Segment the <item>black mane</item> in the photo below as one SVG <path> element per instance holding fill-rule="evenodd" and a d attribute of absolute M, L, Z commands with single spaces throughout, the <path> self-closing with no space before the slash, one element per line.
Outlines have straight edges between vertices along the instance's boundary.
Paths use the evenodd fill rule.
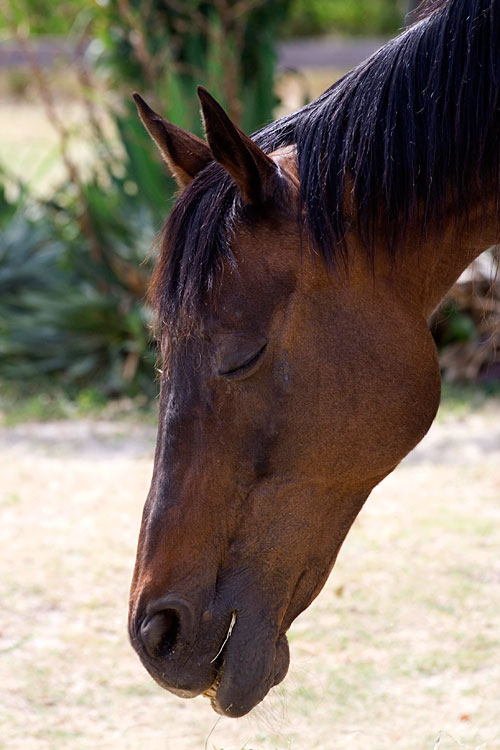
<path fill-rule="evenodd" d="M 387 250 L 394 256 L 403 249 L 408 229 L 418 229 L 423 237 L 444 219 L 451 205 L 458 223 L 480 200 L 500 201 L 500 0 L 433 0 L 425 18 L 385 46 L 306 107 L 258 131 L 253 138 L 266 153 L 289 144 L 297 144 L 301 207 L 305 208 L 307 234 L 329 268 L 346 258 L 345 238 L 347 227 L 344 212 L 347 177 L 352 190 L 354 217 L 369 254 L 373 255 L 375 233 L 385 226 Z M 235 223 L 246 213 L 233 181 L 215 162 L 201 173 L 178 200 L 165 226 L 153 292 L 160 321 L 172 323 L 182 309 L 192 309 L 212 287 L 222 260 L 231 259 L 230 242 Z"/>

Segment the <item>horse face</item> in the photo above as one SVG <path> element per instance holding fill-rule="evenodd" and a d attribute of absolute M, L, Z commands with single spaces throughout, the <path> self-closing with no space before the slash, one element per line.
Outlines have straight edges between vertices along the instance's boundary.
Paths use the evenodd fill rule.
<path fill-rule="evenodd" d="M 297 235 L 264 227 L 239 239 L 238 273 L 226 273 L 215 312 L 204 311 L 203 330 L 171 348 L 161 390 L 159 432 L 153 479 L 144 514 L 131 600 L 131 637 L 149 671 L 161 685 L 183 696 L 208 691 L 217 711 L 234 716 L 245 714 L 285 675 L 288 665 L 287 628 L 322 588 L 346 534 L 369 492 L 403 457 L 426 432 L 436 409 L 436 373 L 432 343 L 424 323 L 411 318 L 397 302 L 377 294 L 369 284 L 335 285 L 305 258 L 301 264 Z M 220 652 L 235 613 L 236 621 L 224 649 Z"/>
<path fill-rule="evenodd" d="M 289 657 L 285 631 L 321 590 L 348 530 L 372 488 L 389 473 L 426 432 L 436 411 L 439 390 L 435 351 L 425 322 L 406 308 L 390 282 L 375 283 L 352 238 L 350 274 L 342 280 L 331 279 L 306 247 L 301 251 L 298 222 L 267 217 L 238 232 L 233 242 L 236 270 L 226 266 L 215 304 L 205 303 L 190 336 L 163 342 L 167 364 L 161 386 L 159 430 L 153 478 L 144 512 L 130 602 L 130 638 L 147 669 L 161 685 L 184 698 L 207 692 L 217 712 L 237 717 L 251 710 L 287 672 Z"/>

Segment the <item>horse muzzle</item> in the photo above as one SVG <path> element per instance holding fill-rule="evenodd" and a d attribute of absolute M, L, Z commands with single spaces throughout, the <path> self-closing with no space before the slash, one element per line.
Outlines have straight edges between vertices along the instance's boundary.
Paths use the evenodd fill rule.
<path fill-rule="evenodd" d="M 287 639 L 269 624 L 269 619 L 252 610 L 242 608 L 218 610 L 207 608 L 200 615 L 186 599 L 175 595 L 168 595 L 149 604 L 141 615 L 131 615 L 129 626 L 131 642 L 147 670 L 160 686 L 180 697 L 190 698 L 203 694 L 210 698 L 214 711 L 232 717 L 242 716 L 252 710 L 266 695 L 270 688 L 282 681 L 288 670 L 289 652 Z"/>

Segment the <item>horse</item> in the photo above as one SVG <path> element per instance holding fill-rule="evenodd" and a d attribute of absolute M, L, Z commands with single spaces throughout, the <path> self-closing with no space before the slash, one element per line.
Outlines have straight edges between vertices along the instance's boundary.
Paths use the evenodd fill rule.
<path fill-rule="evenodd" d="M 205 89 L 198 90 L 207 141 L 183 130 L 156 114 L 137 93 L 138 113 L 179 185 L 180 193 L 159 238 L 159 253 L 151 288 L 162 358 L 158 433 L 151 486 L 144 509 L 130 594 L 129 631 L 131 642 L 147 670 L 160 685 L 180 697 L 208 696 L 216 713 L 236 718 L 248 713 L 286 676 L 290 657 L 286 633 L 293 621 L 321 591 L 351 526 L 372 489 L 398 465 L 428 431 L 440 402 L 440 370 L 427 320 L 470 261 L 500 239 L 500 0 L 433 0 L 422 18 L 304 108 L 247 137 Z"/>

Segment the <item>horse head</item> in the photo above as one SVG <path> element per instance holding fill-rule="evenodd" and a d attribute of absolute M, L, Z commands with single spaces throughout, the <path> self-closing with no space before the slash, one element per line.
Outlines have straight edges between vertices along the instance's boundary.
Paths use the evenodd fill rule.
<path fill-rule="evenodd" d="M 320 261 L 304 228 L 295 148 L 284 147 L 267 154 L 236 127 L 208 92 L 200 91 L 207 143 L 170 124 L 136 97 L 143 122 L 157 143 L 182 191 L 167 223 L 153 286 L 163 358 L 158 436 L 153 477 L 143 516 L 130 601 L 130 632 L 132 643 L 149 672 L 160 685 L 183 697 L 208 694 L 217 712 L 237 717 L 251 710 L 285 675 L 290 661 L 286 633 L 294 619 L 309 605 L 324 585 L 348 530 L 373 487 L 394 468 L 425 434 L 436 412 L 440 390 L 436 353 L 421 307 L 411 304 L 403 286 L 395 281 L 389 257 L 374 269 L 355 230 L 346 237 L 349 261 L 333 270 Z"/>

